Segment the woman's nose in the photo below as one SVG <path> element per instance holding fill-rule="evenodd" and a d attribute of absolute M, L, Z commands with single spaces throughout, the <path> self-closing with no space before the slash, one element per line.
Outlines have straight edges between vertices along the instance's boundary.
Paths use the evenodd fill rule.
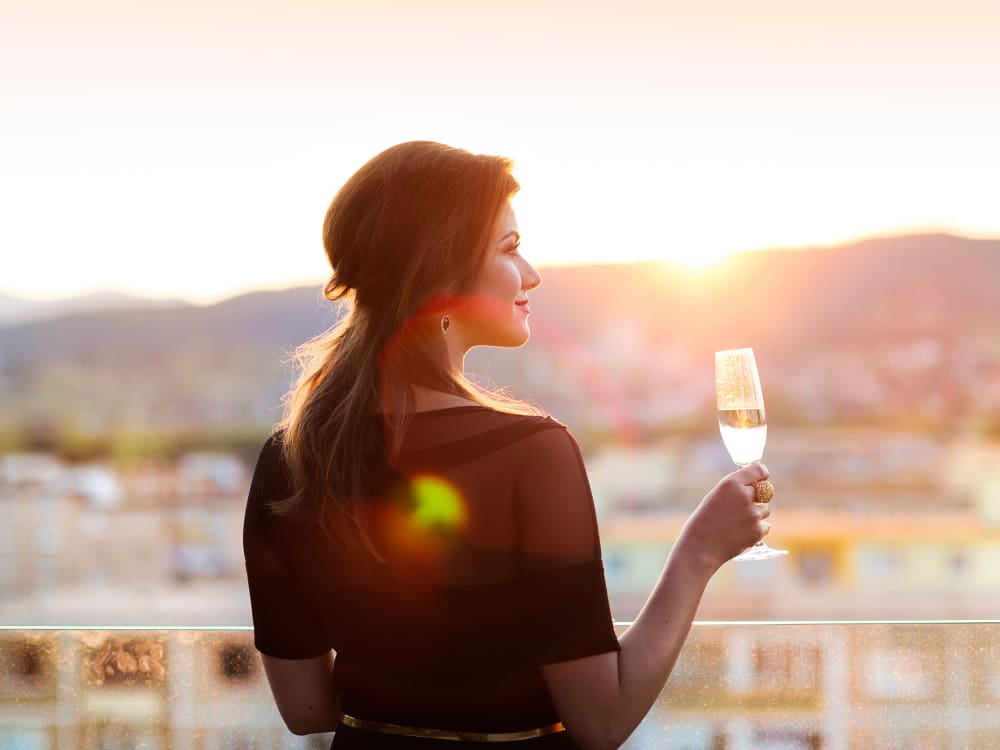
<path fill-rule="evenodd" d="M 537 270 L 529 263 L 527 263 L 526 273 L 522 274 L 522 282 L 523 288 L 527 291 L 533 290 L 540 285 L 542 279 Z"/>

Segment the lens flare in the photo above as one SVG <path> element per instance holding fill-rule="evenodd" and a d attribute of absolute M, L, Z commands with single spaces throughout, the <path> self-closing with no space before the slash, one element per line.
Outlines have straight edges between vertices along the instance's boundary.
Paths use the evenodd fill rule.
<path fill-rule="evenodd" d="M 431 574 L 445 564 L 449 554 L 461 545 L 468 514 L 465 498 L 455 485 L 438 475 L 429 473 L 417 473 L 407 476 L 399 472 L 393 489 L 378 515 L 379 536 L 387 545 L 390 556 L 405 564 L 411 573 L 421 572 Z"/>
<path fill-rule="evenodd" d="M 415 530 L 422 531 L 445 528 L 458 529 L 465 523 L 466 511 L 462 497 L 452 484 L 439 477 L 431 475 L 423 475 L 412 478 L 410 483 L 413 501 L 415 505 L 410 516 L 410 524 Z"/>

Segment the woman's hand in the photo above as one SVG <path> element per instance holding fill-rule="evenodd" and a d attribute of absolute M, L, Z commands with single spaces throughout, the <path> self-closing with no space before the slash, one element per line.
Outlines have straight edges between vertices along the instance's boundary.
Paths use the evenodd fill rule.
<path fill-rule="evenodd" d="M 766 519 L 770 514 L 769 504 L 756 502 L 756 490 L 754 483 L 769 478 L 769 473 L 765 466 L 758 463 L 747 466 L 724 477 L 704 498 L 685 524 L 676 544 L 685 555 L 714 572 L 725 562 L 760 540 L 768 533 L 770 526 Z"/>

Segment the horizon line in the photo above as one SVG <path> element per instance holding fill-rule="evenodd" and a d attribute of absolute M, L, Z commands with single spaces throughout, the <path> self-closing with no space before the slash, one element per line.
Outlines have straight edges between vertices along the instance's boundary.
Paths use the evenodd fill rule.
<path fill-rule="evenodd" d="M 115 285 L 87 287 L 77 291 L 69 291 L 57 296 L 41 296 L 0 286 L 0 298 L 31 304 L 54 304 L 77 301 L 97 296 L 119 296 L 134 300 L 163 303 L 178 302 L 204 307 L 212 306 L 240 296 L 261 292 L 277 292 L 312 286 L 321 286 L 327 281 L 328 276 L 318 276 L 314 279 L 289 280 L 272 284 L 236 287 L 214 294 L 201 296 L 175 292 L 153 293 L 138 291 Z M 972 232 L 961 232 L 947 228 L 929 229 L 923 231 L 915 230 L 896 233 L 869 234 L 830 243 L 767 246 L 733 251 L 707 264 L 704 269 L 709 270 L 737 256 L 762 252 L 788 252 L 825 250 L 884 240 L 896 240 L 919 237 L 945 237 L 969 241 L 1000 241 L 1000 233 L 989 235 Z M 616 260 L 612 258 L 566 262 L 550 262 L 537 264 L 538 269 L 639 265 L 646 264 L 659 264 L 684 269 L 694 268 L 688 264 L 672 258 L 633 257 Z"/>

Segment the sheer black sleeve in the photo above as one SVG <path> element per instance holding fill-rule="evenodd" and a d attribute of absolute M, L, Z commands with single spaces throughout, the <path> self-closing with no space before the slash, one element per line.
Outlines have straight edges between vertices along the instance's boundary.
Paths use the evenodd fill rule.
<path fill-rule="evenodd" d="M 526 612 L 532 632 L 533 656 L 538 664 L 559 662 L 620 649 L 614 632 L 603 568 L 595 509 L 579 446 L 566 428 L 555 421 L 551 428 L 540 431 L 525 439 L 517 487 L 516 510 L 519 528 L 520 564 L 526 582 L 525 597 Z"/>
<path fill-rule="evenodd" d="M 292 492 L 290 479 L 280 454 L 280 446 L 270 437 L 260 452 L 250 486 L 244 520 L 243 545 L 254 629 L 254 645 L 262 654 L 287 659 L 313 658 L 330 650 L 332 646 L 319 621 L 295 579 L 290 575 L 283 559 L 273 526 L 284 521 L 271 515 L 265 503 L 289 496 Z"/>

